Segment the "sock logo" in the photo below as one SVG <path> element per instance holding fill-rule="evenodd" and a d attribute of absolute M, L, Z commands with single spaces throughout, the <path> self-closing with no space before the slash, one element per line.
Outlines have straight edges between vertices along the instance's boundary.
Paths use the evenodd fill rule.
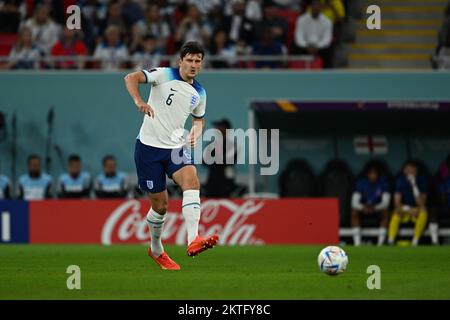
<path fill-rule="evenodd" d="M 147 180 L 146 182 L 148 189 L 153 189 L 153 181 L 151 180 Z"/>

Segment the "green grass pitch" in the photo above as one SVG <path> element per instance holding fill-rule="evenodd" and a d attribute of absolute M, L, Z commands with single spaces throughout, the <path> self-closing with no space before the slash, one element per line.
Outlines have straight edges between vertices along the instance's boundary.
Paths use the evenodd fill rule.
<path fill-rule="evenodd" d="M 96 245 L 0 245 L 0 299 L 450 299 L 450 247 L 422 247 L 414 248 L 392 247 L 343 247 L 349 257 L 349 268 L 344 274 L 337 276 L 328 276 L 320 272 L 317 265 L 317 256 L 322 246 L 257 246 L 233 247 L 219 246 L 194 258 L 185 256 L 185 247 L 166 246 L 166 250 L 182 267 L 181 271 L 161 271 L 146 254 L 146 247 L 139 245 L 100 246 Z M 78 265 L 81 269 L 81 290 L 68 290 L 66 286 L 67 275 L 66 270 L 69 265 Z M 369 290 L 365 284 L 370 275 L 366 272 L 369 265 L 378 265 L 381 269 L 381 290 Z"/>

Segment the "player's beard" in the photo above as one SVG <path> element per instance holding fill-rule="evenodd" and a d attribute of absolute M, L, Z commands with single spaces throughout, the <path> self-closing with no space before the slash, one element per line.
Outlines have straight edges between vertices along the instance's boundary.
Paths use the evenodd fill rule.
<path fill-rule="evenodd" d="M 40 177 L 41 173 L 38 169 L 37 171 L 29 171 L 29 176 L 33 178 L 37 178 Z"/>

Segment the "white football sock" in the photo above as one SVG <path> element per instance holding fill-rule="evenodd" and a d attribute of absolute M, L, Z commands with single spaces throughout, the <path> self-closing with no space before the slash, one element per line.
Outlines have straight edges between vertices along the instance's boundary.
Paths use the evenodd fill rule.
<path fill-rule="evenodd" d="M 413 248 L 414 247 L 418 246 L 419 242 L 419 239 L 415 238 L 413 238 L 412 243 Z"/>
<path fill-rule="evenodd" d="M 429 225 L 429 229 L 432 241 L 432 244 L 436 245 L 439 244 L 438 233 L 438 224 L 434 222 L 431 222 Z"/>
<path fill-rule="evenodd" d="M 151 208 L 147 215 L 147 222 L 149 226 L 151 235 L 151 251 L 155 257 L 159 257 L 164 251 L 164 249 L 161 240 L 161 236 L 164 224 L 165 216 L 158 213 Z"/>
<path fill-rule="evenodd" d="M 187 237 L 188 245 L 195 239 L 198 234 L 198 226 L 200 218 L 200 190 L 187 190 L 183 192 L 182 209 L 182 214 L 184 218 L 187 230 Z"/>
<path fill-rule="evenodd" d="M 361 243 L 361 228 L 359 227 L 353 227 L 352 229 L 354 245 L 357 246 L 359 246 Z"/>
<path fill-rule="evenodd" d="M 386 238 L 387 230 L 386 228 L 379 228 L 378 245 L 378 246 L 382 246 L 384 243 Z"/>

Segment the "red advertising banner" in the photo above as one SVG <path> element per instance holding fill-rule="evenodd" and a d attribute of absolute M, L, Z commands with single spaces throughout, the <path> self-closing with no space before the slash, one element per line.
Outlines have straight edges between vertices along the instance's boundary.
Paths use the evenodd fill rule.
<path fill-rule="evenodd" d="M 220 237 L 220 244 L 236 245 L 259 244 L 332 244 L 338 242 L 338 199 L 217 199 L 206 199 L 202 201 L 199 234 L 206 235 L 217 233 Z M 149 201 L 129 199 L 131 200 L 55 200 L 30 202 L 30 243 L 100 243 L 106 245 L 124 243 L 148 243 L 150 239 L 146 216 L 150 206 Z M 181 200 L 170 200 L 162 238 L 165 243 L 186 244 L 187 232 L 181 212 Z"/>

